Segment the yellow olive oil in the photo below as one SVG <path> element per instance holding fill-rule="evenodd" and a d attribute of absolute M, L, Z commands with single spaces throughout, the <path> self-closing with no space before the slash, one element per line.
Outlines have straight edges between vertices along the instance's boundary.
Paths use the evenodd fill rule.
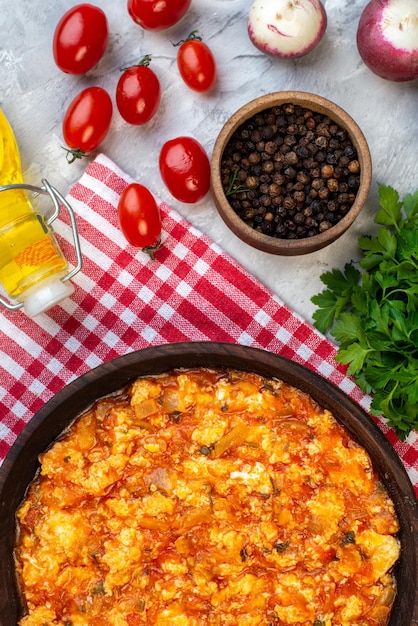
<path fill-rule="evenodd" d="M 55 278 L 63 276 L 67 269 L 67 261 L 63 256 L 51 230 L 42 217 L 36 213 L 24 189 L 13 189 L 0 192 L 0 281 L 7 292 L 12 298 L 18 298 L 26 290 L 51 276 Z M 0 108 L 0 186 L 23 183 L 19 151 L 13 132 L 6 118 Z"/>

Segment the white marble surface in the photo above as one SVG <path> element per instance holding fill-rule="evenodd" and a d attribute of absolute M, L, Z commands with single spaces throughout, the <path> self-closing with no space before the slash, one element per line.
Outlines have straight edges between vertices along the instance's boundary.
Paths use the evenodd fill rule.
<path fill-rule="evenodd" d="M 152 54 L 152 67 L 159 76 L 163 92 L 162 103 L 156 116 L 147 126 L 135 127 L 125 124 L 115 107 L 111 131 L 102 146 L 102 151 L 130 175 L 147 186 L 159 198 L 169 203 L 258 277 L 298 313 L 310 320 L 314 308 L 310 301 L 312 295 L 323 288 L 318 276 L 325 270 L 340 267 L 358 255 L 357 238 L 372 231 L 374 214 L 377 208 L 377 181 L 392 185 L 402 194 L 415 191 L 418 186 L 418 125 L 417 121 L 418 81 L 400 84 L 385 81 L 372 74 L 361 61 L 356 46 L 356 25 L 367 0 L 323 0 L 328 16 L 328 27 L 323 41 L 312 53 L 297 60 L 283 60 L 266 56 L 252 46 L 247 34 L 246 20 L 251 0 L 193 0 L 191 9 L 179 24 L 166 31 L 146 32 L 133 22 L 127 12 L 125 0 L 92 0 L 107 13 L 110 30 L 107 52 L 97 67 L 81 78 L 64 74 L 54 65 L 51 48 L 54 28 L 61 15 L 77 2 L 66 0 L 20 0 L 7 3 L 3 0 L 0 15 L 0 104 L 12 125 L 19 143 L 26 183 L 38 184 L 43 176 L 65 194 L 87 165 L 86 161 L 68 165 L 62 147 L 61 122 L 68 103 L 84 87 L 96 84 L 108 89 L 113 98 L 121 67 L 136 62 L 146 54 Z M 197 205 L 181 204 L 173 199 L 162 183 L 158 169 L 158 154 L 163 141 L 182 134 L 192 135 L 202 143 L 210 156 L 216 137 L 225 121 L 237 108 L 261 94 L 288 89 L 310 91 L 329 98 L 344 108 L 360 125 L 369 143 L 373 164 L 373 184 L 368 201 L 362 213 L 348 233 L 326 249 L 306 256 L 288 258 L 269 255 L 251 248 L 232 235 L 217 214 L 210 194 Z M 208 94 L 193 93 L 181 82 L 176 65 L 176 49 L 170 44 L 183 38 L 196 28 L 217 57 L 218 85 Z"/>

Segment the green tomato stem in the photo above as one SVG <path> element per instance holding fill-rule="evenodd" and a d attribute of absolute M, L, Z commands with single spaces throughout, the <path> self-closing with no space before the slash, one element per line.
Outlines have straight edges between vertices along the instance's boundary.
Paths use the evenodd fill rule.
<path fill-rule="evenodd" d="M 62 146 L 65 151 L 67 152 L 66 157 L 68 163 L 70 164 L 77 160 L 87 156 L 88 153 L 84 151 L 79 148 L 71 149 L 64 146 Z"/>
<path fill-rule="evenodd" d="M 123 72 L 128 70 L 134 67 L 147 67 L 150 65 L 151 61 L 151 55 L 147 54 L 136 64 L 133 64 L 133 65 L 120 68 L 120 71 Z"/>
<path fill-rule="evenodd" d="M 202 38 L 196 34 L 199 32 L 197 29 L 191 32 L 186 39 L 183 39 L 176 43 L 171 42 L 174 47 L 177 47 L 188 41 L 199 40 L 197 41 L 202 41 Z"/>

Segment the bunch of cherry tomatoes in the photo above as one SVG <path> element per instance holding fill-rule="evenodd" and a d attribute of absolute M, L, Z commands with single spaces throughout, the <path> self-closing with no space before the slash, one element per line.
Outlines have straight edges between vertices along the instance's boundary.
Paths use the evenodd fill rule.
<path fill-rule="evenodd" d="M 101 8 L 84 2 L 73 7 L 64 14 L 56 26 L 53 39 L 53 54 L 56 65 L 65 73 L 79 75 L 86 73 L 100 61 L 106 50 L 109 32 L 107 18 Z M 97 85 L 82 90 L 72 101 L 65 112 L 62 125 L 63 137 L 67 145 L 67 160 L 71 162 L 95 150 L 102 142 L 110 129 L 113 111 L 112 99 L 106 90 Z M 200 143 L 191 137 L 182 136 L 167 141 L 160 150 L 159 165 L 161 176 L 169 191 L 177 200 L 188 203 L 195 203 L 205 196 L 210 186 L 210 166 L 208 156 Z M 140 125 L 147 123 L 157 112 L 161 98 L 161 90 L 158 77 L 150 67 L 151 57 L 146 54 L 137 65 L 123 69 L 116 88 L 116 104 L 122 118 L 129 124 Z M 158 206 L 151 192 L 144 185 L 133 183 L 127 187 L 121 195 L 118 207 L 119 224 L 128 242 L 145 250 L 151 255 L 160 246 L 161 220 Z M 205 92 L 212 88 L 216 80 L 216 64 L 211 50 L 197 35 L 197 31 L 193 31 L 187 39 L 177 42 L 177 63 L 180 75 L 188 87 L 198 92 Z M 160 0 L 128 0 L 127 6 L 129 15 L 141 27 L 148 30 L 160 30 L 168 28 L 178 22 L 188 10 L 192 0 L 167 0 L 162 8 Z"/>

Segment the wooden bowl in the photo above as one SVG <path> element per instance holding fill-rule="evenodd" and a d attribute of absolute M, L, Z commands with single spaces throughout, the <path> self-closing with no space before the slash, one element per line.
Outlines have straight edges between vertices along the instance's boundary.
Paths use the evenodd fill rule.
<path fill-rule="evenodd" d="M 385 436 L 365 412 L 342 391 L 306 367 L 263 350 L 233 344 L 205 342 L 185 342 L 154 347 L 131 353 L 108 362 L 88 372 L 65 387 L 41 408 L 20 434 L 0 469 L 0 626 L 16 626 L 22 610 L 15 576 L 13 550 L 16 539 L 16 511 L 39 468 L 38 456 L 50 446 L 64 430 L 68 428 L 77 416 L 89 408 L 97 399 L 120 390 L 139 376 L 165 372 L 178 367 L 203 367 L 221 369 L 230 368 L 258 373 L 263 376 L 279 378 L 310 394 L 322 406 L 330 410 L 368 452 L 379 475 L 394 503 L 400 523 L 401 556 L 395 571 L 398 587 L 398 593 L 388 626 L 416 626 L 418 622 L 418 517 L 417 504 L 412 485 L 399 458 Z"/>
<path fill-rule="evenodd" d="M 354 120 L 339 106 L 323 97 L 314 94 L 296 91 L 285 91 L 264 95 L 251 101 L 235 112 L 222 128 L 215 142 L 211 162 L 211 186 L 215 204 L 221 217 L 234 234 L 250 246 L 269 253 L 288 256 L 310 253 L 329 245 L 341 236 L 352 224 L 360 212 L 368 196 L 372 177 L 372 166 L 370 152 L 364 135 Z M 360 184 L 355 200 L 350 209 L 338 222 L 326 231 L 307 238 L 291 239 L 279 238 L 259 232 L 244 222 L 231 206 L 223 188 L 221 174 L 221 162 L 224 151 L 234 132 L 247 120 L 256 114 L 275 106 L 288 103 L 299 105 L 316 113 L 327 115 L 336 123 L 349 133 L 352 143 L 357 150 L 360 167 Z"/>

